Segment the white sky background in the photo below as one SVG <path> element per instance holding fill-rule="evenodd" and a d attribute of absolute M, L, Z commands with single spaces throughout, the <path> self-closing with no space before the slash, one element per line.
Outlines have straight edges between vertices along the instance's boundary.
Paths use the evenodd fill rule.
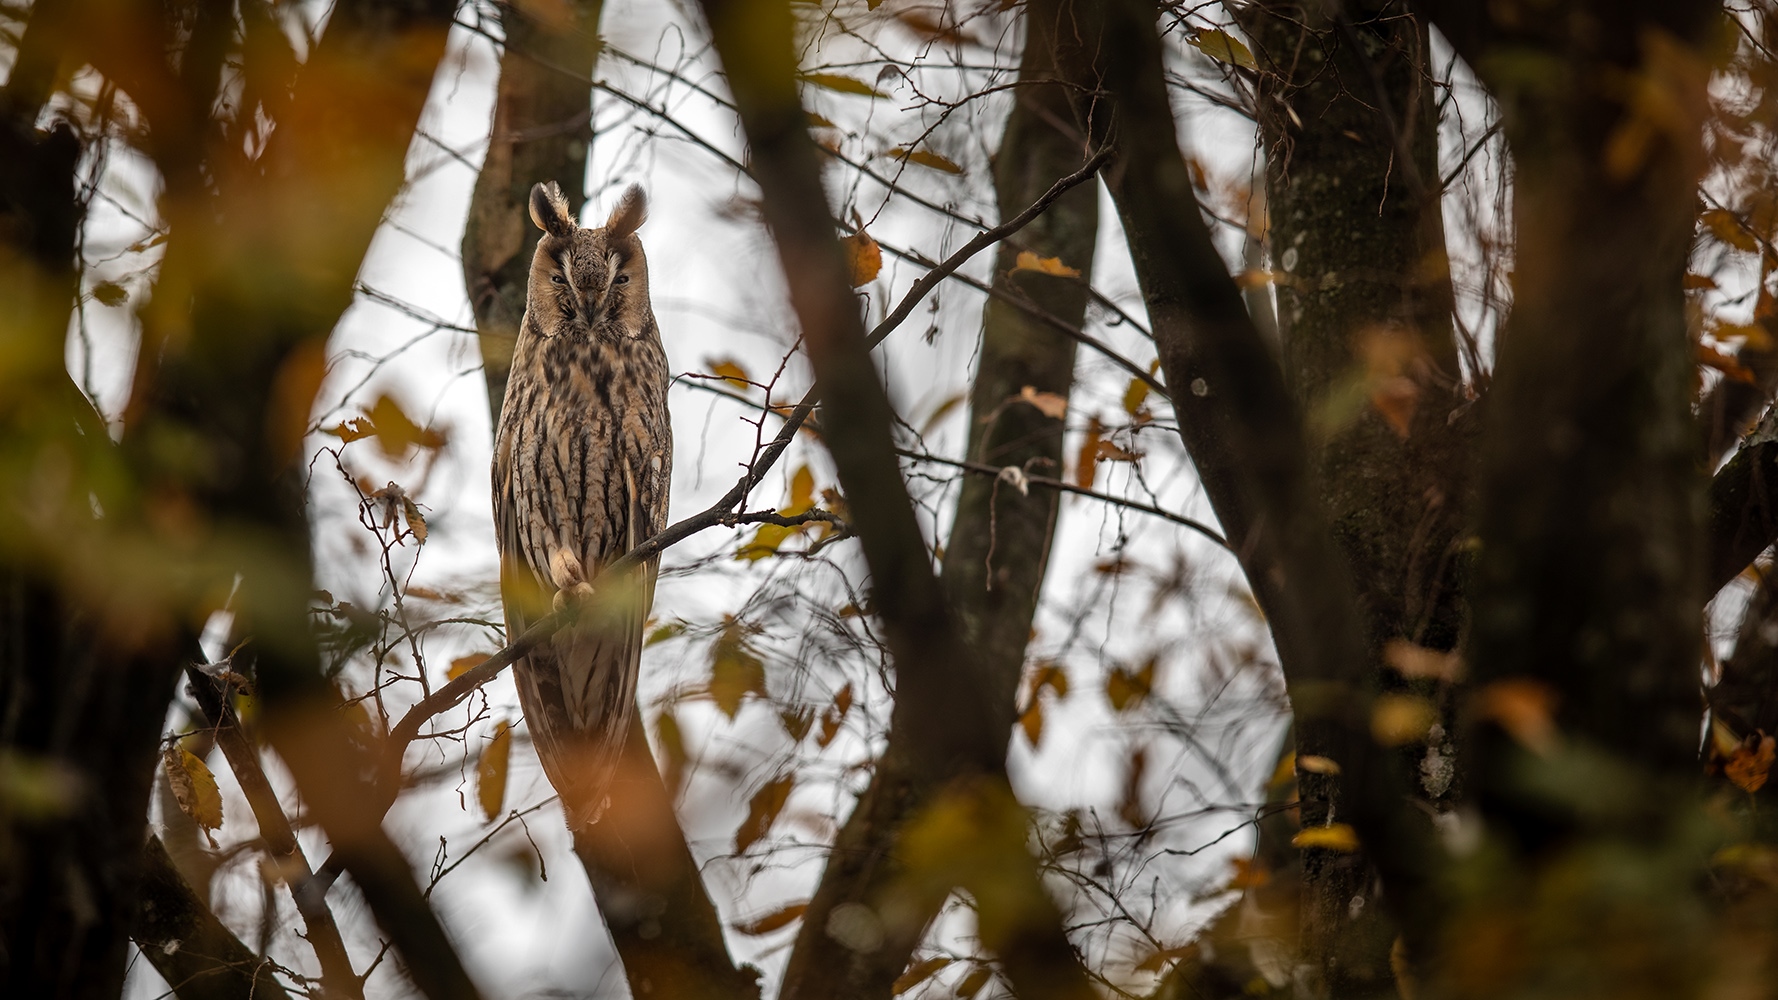
<path fill-rule="evenodd" d="M 1114 813 L 1132 749 L 1148 747 L 1144 802 L 1153 815 L 1180 817 L 1211 806 L 1235 809 L 1171 823 L 1138 849 L 1124 843 L 1101 875 L 1148 915 L 1160 945 L 1180 944 L 1251 835 L 1241 831 L 1193 858 L 1160 853 L 1197 849 L 1225 834 L 1262 793 L 1281 729 L 1271 651 L 1229 555 L 1179 526 L 1080 497 L 1065 497 L 1031 658 L 1063 663 L 1072 687 L 1066 701 L 1050 699 L 1040 748 L 1015 733 L 1008 763 L 1021 796 L 1054 827 L 1054 812 L 1083 808 L 1088 829 L 1124 830 Z M 823 563 L 783 557 L 747 564 L 729 557 L 744 535 L 715 529 L 668 552 L 654 615 L 692 623 L 693 634 L 649 647 L 642 666 L 645 705 L 692 692 L 708 677 L 709 627 L 753 601 L 773 704 L 751 699 L 732 723 L 707 699 L 681 698 L 674 709 L 697 763 L 679 813 L 725 923 L 739 923 L 809 896 L 820 871 L 820 849 L 863 780 L 853 768 L 879 748 L 889 704 L 875 665 L 858 656 L 803 656 L 807 601 L 837 610 L 864 578 L 854 542 L 835 547 Z M 738 203 L 755 195 L 749 181 L 660 122 L 599 93 L 586 222 L 597 225 L 624 184 L 642 183 L 651 195 L 646 244 L 653 299 L 673 372 L 708 371 L 708 359 L 732 357 L 764 381 L 795 339 L 770 238 Z M 414 615 L 498 615 L 488 480 L 490 428 L 474 335 L 425 323 L 362 294 L 332 335 L 332 370 L 315 408 L 318 426 L 353 416 L 386 391 L 415 418 L 450 434 L 438 455 L 391 465 L 369 440 L 345 448 L 346 468 L 376 485 L 399 481 L 428 509 L 428 544 L 394 549 L 392 565 L 405 584 L 465 596 L 464 604 L 409 603 Z M 439 885 L 433 900 L 487 996 L 623 995 L 628 991 L 553 804 L 500 833 Z M 390 211 L 359 276 L 364 285 L 452 326 L 473 327 L 456 254 L 475 173 L 435 144 L 416 138 L 409 155 L 410 185 Z M 490 830 L 475 803 L 474 759 L 498 718 L 519 719 L 511 682 L 501 678 L 475 703 L 467 741 L 444 740 L 409 753 L 409 767 L 451 772 L 402 798 L 387 825 L 425 880 L 436 855 L 455 861 Z M 984 297 L 950 281 L 878 350 L 893 400 L 915 428 L 969 384 Z M 701 510 L 732 485 L 754 443 L 753 412 L 683 383 L 672 392 L 676 447 L 672 518 Z M 357 523 L 356 499 L 323 451 L 338 439 L 310 436 L 319 586 L 360 607 L 389 606 L 374 537 Z M 966 169 L 960 177 L 909 164 L 900 182 L 964 216 L 996 221 L 988 166 L 1009 102 L 1002 94 L 964 105 L 927 143 Z M 421 127 L 473 165 L 484 153 L 497 67 L 495 46 L 468 30 L 456 30 Z M 94 284 L 140 271 L 153 253 L 121 254 L 153 216 L 154 181 L 140 157 L 115 152 L 90 219 L 87 256 Z M 611 44 L 723 93 L 713 58 L 682 6 L 653 0 L 612 0 L 600 28 Z M 839 213 L 859 212 L 879 239 L 938 259 L 976 230 L 900 199 L 846 168 L 829 172 Z M 1141 482 L 1127 465 L 1103 465 L 1097 487 L 1215 523 L 1164 407 L 1153 401 L 1159 426 L 1141 433 Z M 938 116 L 892 75 L 880 101 L 807 88 L 807 103 L 851 133 L 843 150 L 856 160 L 917 139 Z M 90 353 L 71 337 L 70 366 L 109 415 L 119 413 L 135 346 L 129 316 L 149 285 L 128 277 L 129 307 L 85 303 Z M 743 148 L 732 114 L 690 89 L 607 55 L 597 77 L 651 103 L 738 160 Z M 1013 76 L 1019 49 L 1007 14 L 973 22 L 964 62 L 1005 72 L 947 70 L 955 55 L 933 48 L 914 77 L 921 91 L 953 98 Z M 1179 98 L 1181 140 L 1222 186 L 1244 184 L 1254 163 L 1252 124 L 1196 98 Z M 1068 425 L 1071 457 L 1090 413 L 1120 424 L 1127 376 L 1083 347 Z M 862 699 L 829 749 L 792 748 L 776 709 L 799 704 L 821 709 L 849 681 Z M 254 853 L 238 852 L 214 883 L 219 914 L 251 945 L 257 940 L 261 895 Z M 1092 281 L 1133 316 L 1144 316 L 1115 215 L 1101 190 L 1102 233 Z M 733 858 L 733 835 L 759 785 L 792 769 L 800 783 L 768 839 Z M 1108 669 L 1160 657 L 1156 699 L 1119 716 L 1102 693 Z M 804 437 L 750 500 L 750 510 L 784 504 L 792 470 L 809 463 L 821 488 L 834 484 L 824 453 Z M 359 969 L 377 952 L 377 936 L 362 903 L 344 881 L 330 895 Z M 495 636 L 469 626 L 430 633 L 424 651 L 435 683 L 455 656 L 496 648 Z M 795 925 L 761 937 L 730 933 L 735 958 L 762 967 L 772 996 Z M 911 484 L 937 540 L 948 531 L 950 470 L 910 465 Z M 873 82 L 884 55 L 831 32 L 810 60 Z M 1084 935 L 1106 973 L 1121 978 L 1153 945 L 1125 929 Z M 506 806 L 527 810 L 551 794 L 519 727 Z M 867 291 L 869 319 L 880 316 L 922 272 L 886 253 L 884 273 Z M 311 973 L 316 967 L 282 889 L 273 955 Z M 224 851 L 253 840 L 250 813 L 218 756 L 214 763 L 225 789 Z M 887 53 L 906 59 L 922 51 L 916 36 L 888 20 L 895 3 L 859 25 Z M 1153 345 L 1094 308 L 1088 331 L 1146 366 Z M 966 432 L 961 406 L 923 435 L 931 453 L 960 457 Z M 1188 597 L 1151 604 L 1154 577 L 1184 567 Z M 969 955 L 968 920 L 952 916 L 934 939 L 957 955 Z M 408 987 L 387 961 L 368 983 L 372 996 L 405 996 Z M 1214 64 L 1179 44 L 1176 70 L 1204 80 L 1219 77 Z M 145 962 L 133 963 L 131 997 L 158 996 L 165 988 Z M 793 358 L 773 400 L 795 399 L 807 386 L 806 367 Z M 518 874 L 534 840 L 549 871 L 543 884 Z M 1105 915 L 1102 898 L 1073 894 L 1082 921 Z M 1110 576 L 1094 568 L 1121 553 L 1139 569 Z M 1479 97 L 1468 95 L 1470 138 L 1483 129 Z M 994 260 L 989 250 L 964 269 L 986 281 Z M 1222 228 L 1224 254 L 1238 267 L 1239 235 Z M 304 836 L 312 864 L 327 856 L 323 837 Z M 1462 136 L 1447 136 L 1446 161 L 1462 156 Z M 893 174 L 897 164 L 879 156 L 871 168 Z"/>

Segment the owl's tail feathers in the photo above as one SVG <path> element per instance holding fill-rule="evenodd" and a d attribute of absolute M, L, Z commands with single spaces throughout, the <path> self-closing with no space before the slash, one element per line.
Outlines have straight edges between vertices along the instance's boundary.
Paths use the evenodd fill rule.
<path fill-rule="evenodd" d="M 634 670 L 612 655 L 612 649 L 564 637 L 532 651 L 531 655 L 515 664 L 515 676 L 523 712 L 546 776 L 561 798 L 570 829 L 581 830 L 600 820 L 607 807 L 612 777 L 632 720 L 634 692 Z M 563 680 L 581 673 L 609 678 L 613 691 L 611 704 L 602 704 L 586 726 L 570 709 Z"/>
<path fill-rule="evenodd" d="M 521 703 L 547 777 L 561 796 L 571 830 L 582 830 L 601 819 L 607 807 L 613 776 L 633 719 L 644 621 L 652 591 L 655 566 L 640 567 L 622 586 L 608 586 L 596 597 L 581 623 L 533 652 L 514 667 Z"/>

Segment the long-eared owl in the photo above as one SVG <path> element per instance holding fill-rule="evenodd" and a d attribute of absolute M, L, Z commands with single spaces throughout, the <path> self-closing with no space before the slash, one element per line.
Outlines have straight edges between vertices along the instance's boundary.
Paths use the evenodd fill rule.
<path fill-rule="evenodd" d="M 495 440 L 493 467 L 493 500 L 508 637 L 512 639 L 567 598 L 586 596 L 601 569 L 665 526 L 672 461 L 667 362 L 650 302 L 647 264 L 637 232 L 647 213 L 641 188 L 628 188 L 602 228 L 580 228 L 556 184 L 535 185 L 529 201 L 531 219 L 543 230 L 530 271 L 526 307 Z M 596 594 L 600 612 L 535 648 L 513 667 L 521 704 L 546 774 L 562 798 L 571 828 L 578 830 L 596 821 L 604 808 L 611 775 L 631 724 L 645 619 L 652 601 L 658 565 L 656 558 Z"/>

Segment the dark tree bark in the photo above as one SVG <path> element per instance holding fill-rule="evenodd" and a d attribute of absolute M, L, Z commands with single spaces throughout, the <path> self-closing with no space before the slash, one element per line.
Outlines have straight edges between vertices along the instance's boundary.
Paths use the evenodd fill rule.
<path fill-rule="evenodd" d="M 1385 643 L 1398 639 L 1444 651 L 1456 647 L 1463 610 L 1456 547 L 1466 523 L 1471 421 L 1452 420 L 1462 400 L 1440 200 L 1437 129 L 1426 29 L 1398 0 L 1372 0 L 1333 5 L 1275 0 L 1245 7 L 1240 16 L 1259 62 L 1258 119 L 1267 165 L 1268 232 L 1277 279 L 1278 316 L 1284 377 L 1307 417 L 1317 488 L 1336 541 L 1351 567 L 1374 671 Z M 1365 855 L 1309 851 L 1304 858 L 1301 922 L 1305 954 L 1332 996 L 1360 996 L 1393 989 L 1389 956 L 1397 931 L 1381 905 L 1352 906 L 1354 898 L 1374 904 L 1376 880 Z M 1332 775 L 1299 775 L 1306 824 L 1341 812 Z M 1298 753 L 1327 756 L 1329 748 L 1298 740 Z M 1427 751 L 1417 740 L 1403 750 L 1405 766 Z"/>
<path fill-rule="evenodd" d="M 587 158 L 593 133 L 590 83 L 601 46 L 598 30 L 603 0 L 573 0 L 560 6 L 563 18 L 559 23 L 540 21 L 532 12 L 546 9 L 502 4 L 498 9 L 505 36 L 489 147 L 474 188 L 461 246 L 465 283 L 475 315 L 491 414 L 498 419 L 517 334 L 524 313 L 530 268 L 540 230 L 530 222 L 526 208 L 532 184 L 556 181 L 577 214 L 585 201 Z"/>
<path fill-rule="evenodd" d="M 409 865 L 381 829 L 361 775 L 369 770 L 331 687 L 322 679 L 307 610 L 313 569 L 302 479 L 292 466 L 321 376 L 326 337 L 352 299 L 354 277 L 384 209 L 402 185 L 405 154 L 442 53 L 454 3 L 361 0 L 338 4 L 289 92 L 265 97 L 277 126 L 258 159 L 248 164 L 210 113 L 235 14 L 227 3 L 203 7 L 177 71 L 139 54 L 169 52 L 152 42 L 165 28 L 155 10 L 139 9 L 99 27 L 91 44 L 93 62 L 135 97 L 149 123 L 146 145 L 166 181 L 160 210 L 171 231 L 152 303 L 142 311 L 143 339 L 123 442 L 136 492 L 104 507 L 121 528 L 146 525 L 163 558 L 185 569 L 167 596 L 179 621 L 202 613 L 239 570 L 243 573 L 238 608 L 256 638 L 265 730 L 421 990 L 436 999 L 477 995 L 437 919 L 421 895 Z M 170 502 L 193 515 L 180 535 L 155 530 L 155 511 Z M 134 712 L 157 721 L 167 692 L 135 703 Z M 254 51 L 276 64 L 279 52 Z"/>
<path fill-rule="evenodd" d="M 271 964 L 247 947 L 213 915 L 199 896 L 182 877 L 158 838 L 150 836 L 144 850 L 145 862 L 131 934 L 145 958 L 171 987 L 178 1000 L 288 1000 L 289 995 L 275 976 Z"/>
<path fill-rule="evenodd" d="M 943 893 L 909 894 L 905 866 L 893 852 L 894 836 L 922 801 L 907 759 L 909 731 L 892 729 L 889 746 L 873 780 L 837 837 L 833 855 L 804 921 L 785 978 L 784 997 L 886 997 L 944 901 Z M 1027 642 L 1061 501 L 1058 492 L 1037 489 L 1025 495 L 1001 480 L 971 476 L 964 481 L 940 575 L 994 715 L 993 730 L 1005 734 L 1013 723 Z M 1038 475 L 1060 474 L 1064 423 L 1017 399 L 1025 387 L 1066 397 L 1072 387 L 1076 342 L 1004 298 L 991 297 L 985 310 L 982 348 L 969 406 L 969 459 Z M 1060 86 L 1040 84 L 1053 75 L 1050 40 L 1041 28 L 1027 37 L 1020 65 L 1020 85 L 994 165 L 1000 215 L 1009 220 L 1082 165 L 1086 150 Z M 1012 271 L 1020 247 L 1090 273 L 1097 232 L 1097 195 L 1090 184 L 1066 193 L 998 253 L 992 286 L 1076 327 L 1083 321 L 1088 298 L 1085 284 L 1067 279 Z M 826 931 L 833 908 L 846 903 L 861 903 L 884 915 L 882 945 L 863 952 L 834 947 Z"/>
<path fill-rule="evenodd" d="M 894 453 L 889 403 L 872 360 L 822 187 L 819 162 L 797 91 L 792 12 L 783 0 L 708 0 L 704 6 L 749 146 L 764 206 L 815 374 L 824 432 L 871 575 L 872 593 L 896 668 L 896 699 L 890 727 L 908 741 L 905 761 L 880 761 L 877 792 L 858 805 L 861 810 L 904 810 L 882 788 L 906 789 L 924 809 L 904 809 L 915 818 L 897 829 L 898 846 L 912 873 L 903 883 L 916 900 L 941 897 L 960 884 L 976 896 L 981 941 L 998 956 L 1016 992 L 1028 1000 L 1092 995 L 1025 844 L 1025 818 L 1007 786 L 1003 766 L 1004 741 L 985 683 L 969 669 L 969 653 L 936 577 Z M 883 770 L 906 767 L 906 782 L 886 783 Z M 832 857 L 844 861 L 842 843 Z M 833 933 L 831 923 L 814 931 Z"/>
<path fill-rule="evenodd" d="M 595 900 L 620 956 L 634 996 L 686 1000 L 758 1000 L 758 971 L 749 966 L 736 967 L 724 943 L 722 924 L 688 846 L 639 719 L 632 719 L 627 744 L 611 786 L 611 805 L 602 821 L 576 834 L 574 848 L 591 883 Z"/>
<path fill-rule="evenodd" d="M 0 992 L 20 996 L 107 998 L 120 990 L 161 718 L 141 705 L 164 705 L 173 691 L 165 641 L 140 643 L 108 621 L 71 589 L 58 546 L 94 527 L 88 492 L 116 467 L 106 427 L 65 372 L 65 337 L 77 287 L 75 237 L 83 212 L 74 175 L 82 144 L 66 123 L 41 132 L 34 126 L 62 71 L 76 9 L 53 0 L 35 5 L 0 102 L 0 302 L 0 338 L 7 356 L 0 372 L 0 462 L 6 485 L 0 530 L 0 737 L 10 776 L 8 793 L 0 797 Z"/>
<path fill-rule="evenodd" d="M 1298 745 L 1319 747 L 1342 768 L 1336 792 L 1384 882 L 1386 898 L 1412 948 L 1429 952 L 1437 934 L 1436 847 L 1424 816 L 1400 807 L 1412 790 L 1396 761 L 1376 746 L 1369 734 L 1372 662 L 1356 589 L 1318 497 L 1300 411 L 1204 226 L 1179 147 L 1163 77 L 1154 10 L 1134 0 L 1082 3 L 1048 0 L 1032 6 L 1032 14 L 1058 24 L 1058 64 L 1075 89 L 1077 116 L 1097 141 L 1111 143 L 1117 156 L 1104 176 L 1123 223 L 1184 439 L 1212 504 L 1271 628 L 1295 714 Z M 1304 808 L 1305 825 L 1325 820 Z"/>
<path fill-rule="evenodd" d="M 1696 783 L 1700 646 L 1702 477 L 1690 411 L 1693 373 L 1682 286 L 1694 229 L 1696 186 L 1704 165 L 1699 125 L 1705 117 L 1702 67 L 1695 60 L 1720 6 L 1694 3 L 1578 4 L 1571 17 L 1476 29 L 1485 45 L 1453 39 L 1497 97 L 1514 161 L 1517 249 L 1513 311 L 1502 333 L 1481 453 L 1478 564 L 1469 657 L 1477 683 L 1530 678 L 1559 698 L 1556 721 L 1565 733 L 1635 769 L 1670 794 Z M 1518 780 L 1530 753 L 1494 727 L 1483 726 L 1473 763 L 1479 799 L 1497 832 L 1534 851 L 1592 824 L 1622 822 L 1624 817 L 1582 819 L 1579 800 L 1537 793 Z M 1600 82 L 1616 73 L 1659 77 L 1687 111 L 1685 119 L 1639 139 L 1647 126 Z M 1663 815 L 1674 815 L 1663 795 L 1636 797 Z M 1533 73 L 1508 69 L 1513 61 L 1544 67 Z"/>

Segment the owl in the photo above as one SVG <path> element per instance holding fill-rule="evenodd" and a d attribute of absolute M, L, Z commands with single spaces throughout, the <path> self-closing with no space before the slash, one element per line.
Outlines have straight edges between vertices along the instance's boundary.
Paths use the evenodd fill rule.
<path fill-rule="evenodd" d="M 579 228 L 559 187 L 550 182 L 531 189 L 530 217 L 542 231 L 530 270 L 526 306 L 496 435 L 492 474 L 493 499 L 507 632 L 513 638 L 552 609 L 589 594 L 601 569 L 665 526 L 672 461 L 667 362 L 650 301 L 646 258 L 636 232 L 646 218 L 646 200 L 640 188 L 628 188 L 602 228 Z M 513 667 L 521 705 L 547 776 L 563 800 L 570 827 L 578 831 L 596 822 L 603 810 L 611 777 L 631 721 L 644 628 L 655 586 L 658 557 L 598 592 L 599 612 L 532 650 Z"/>

